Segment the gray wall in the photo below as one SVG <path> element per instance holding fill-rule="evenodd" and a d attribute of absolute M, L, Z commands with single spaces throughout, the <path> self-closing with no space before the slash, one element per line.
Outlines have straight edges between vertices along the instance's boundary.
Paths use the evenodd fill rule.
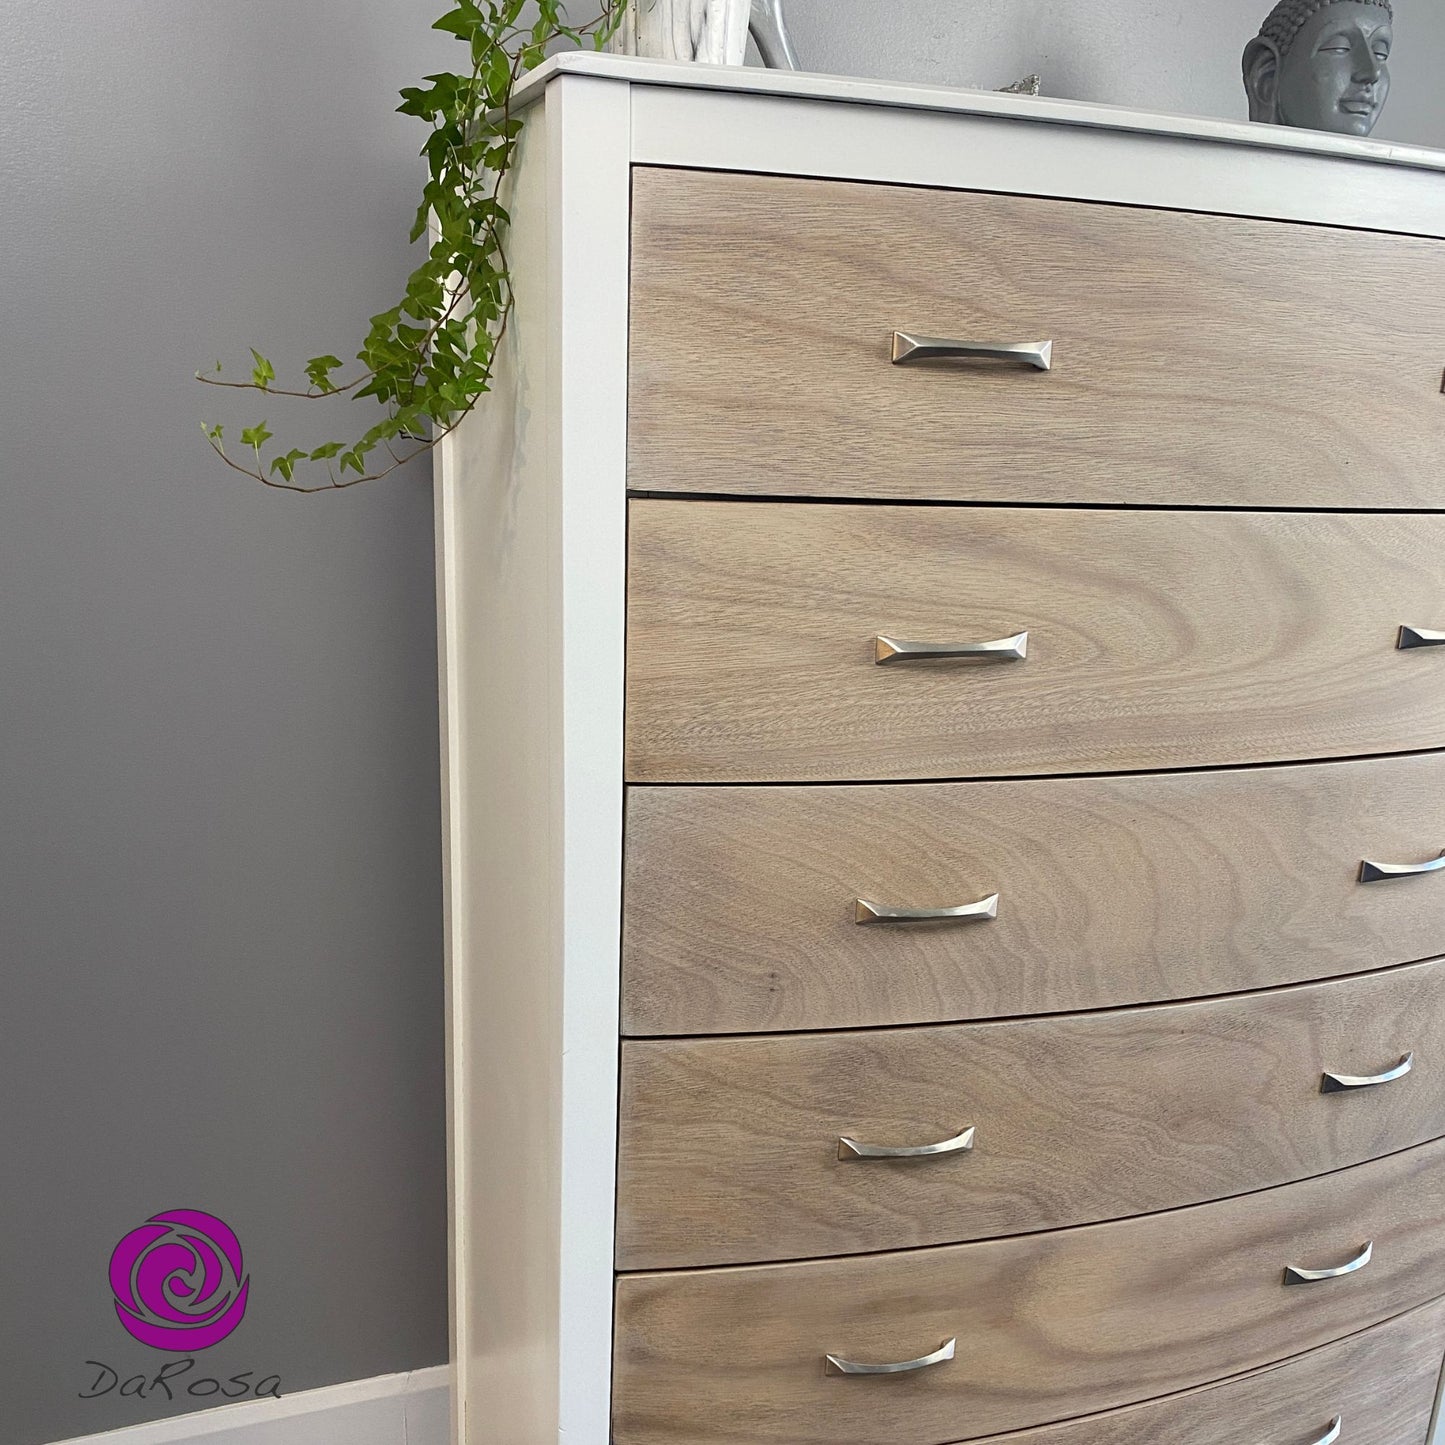
<path fill-rule="evenodd" d="M 163 1208 L 196 1207 L 222 1215 L 240 1234 L 253 1284 L 248 1321 L 204 1360 L 210 1371 L 280 1373 L 285 1391 L 436 1363 L 446 1358 L 443 1052 L 432 532 L 429 470 L 341 495 L 303 499 L 265 490 L 210 461 L 197 423 L 218 405 L 189 372 L 255 343 L 294 361 L 312 348 L 354 351 L 365 315 L 390 303 L 408 267 L 404 233 L 415 202 L 417 124 L 392 114 L 396 88 L 448 58 L 449 41 L 426 30 L 433 6 L 384 0 L 75 0 L 7 0 L 0 8 L 0 1079 L 0 1443 L 28 1445 L 197 1407 L 203 1400 L 80 1399 L 94 1358 L 128 1374 L 165 1361 L 121 1331 L 108 1299 L 106 1260 L 122 1234 Z"/>
<path fill-rule="evenodd" d="M 409 261 L 402 237 L 415 200 L 417 127 L 392 113 L 395 89 L 449 60 L 450 43 L 426 30 L 442 0 L 256 0 L 232 6 L 183 0 L 7 0 L 0 10 L 0 777 L 0 1445 L 30 1445 L 196 1407 L 196 1400 L 78 1399 L 99 1359 L 128 1375 L 164 1359 L 129 1341 L 112 1316 L 104 1270 L 115 1240 L 154 1211 L 184 1205 L 219 1212 L 241 1235 L 254 1284 L 248 1322 L 204 1359 L 212 1373 L 280 1373 L 288 1391 L 443 1361 L 446 1351 L 437 769 L 430 498 L 424 467 L 385 484 L 312 500 L 265 491 L 211 462 L 196 423 L 218 407 L 188 373 L 253 342 L 292 362 L 317 349 L 354 350 L 360 318 L 390 302 Z M 1237 58 L 1266 1 L 790 0 L 798 42 L 809 68 L 994 86 L 1038 68 L 1050 94 L 1242 117 Z M 1445 55 L 1445 13 L 1425 0 L 1400 0 L 1398 80 L 1383 134 L 1445 146 L 1437 67 Z"/>

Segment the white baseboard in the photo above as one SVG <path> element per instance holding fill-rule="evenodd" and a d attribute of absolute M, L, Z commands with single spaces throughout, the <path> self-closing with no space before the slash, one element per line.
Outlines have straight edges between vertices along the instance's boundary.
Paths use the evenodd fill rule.
<path fill-rule="evenodd" d="M 64 1441 L 56 1445 L 447 1445 L 450 1437 L 450 1367 L 442 1366 L 300 1392 L 283 1398 L 240 1403 Z"/>

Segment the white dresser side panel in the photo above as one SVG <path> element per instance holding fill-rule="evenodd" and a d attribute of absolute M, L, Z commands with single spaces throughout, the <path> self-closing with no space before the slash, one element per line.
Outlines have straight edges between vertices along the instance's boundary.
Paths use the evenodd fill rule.
<path fill-rule="evenodd" d="M 515 220 L 509 245 L 517 299 L 492 390 L 442 447 L 437 466 L 439 568 L 449 1004 L 452 1206 L 452 1317 L 458 1441 L 539 1445 L 556 1440 L 560 1223 L 562 898 L 559 535 L 552 441 L 547 245 L 549 233 L 547 164 L 550 118 L 541 105 L 529 113 L 509 203 Z"/>
<path fill-rule="evenodd" d="M 641 164 L 759 172 L 989 191 L 1208 212 L 1445 237 L 1445 185 L 1439 172 L 1345 157 L 1227 143 L 1218 140 L 1014 118 L 644 85 L 633 85 L 634 159 Z"/>
<path fill-rule="evenodd" d="M 517 297 L 493 391 L 439 451 L 437 497 L 449 1003 L 455 1433 L 459 1445 L 602 1445 L 609 1438 L 621 884 L 627 266 L 629 213 L 629 90 L 583 77 L 562 77 L 530 111 L 509 206 L 514 220 L 508 247 Z"/>
<path fill-rule="evenodd" d="M 565 971 L 562 1007 L 561 1269 L 560 1292 L 560 1440 L 570 1445 L 603 1445 L 610 1437 L 622 892 L 624 651 L 626 619 L 628 272 L 630 249 L 630 90 L 592 77 L 564 76 L 547 91 L 553 233 L 550 239 L 552 330 L 555 341 L 555 446 L 560 484 L 562 651 L 561 729 Z"/>

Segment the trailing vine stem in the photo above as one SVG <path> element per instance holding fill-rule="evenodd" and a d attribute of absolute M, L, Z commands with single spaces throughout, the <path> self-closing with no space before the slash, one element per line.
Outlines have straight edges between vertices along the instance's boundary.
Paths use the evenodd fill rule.
<path fill-rule="evenodd" d="M 384 416 L 356 438 L 262 455 L 274 436 L 264 420 L 240 432 L 244 461 L 227 453 L 222 424 L 202 423 L 209 445 L 228 466 L 268 486 L 305 493 L 342 489 L 380 478 L 429 450 L 454 429 L 490 387 L 496 355 L 511 314 L 513 293 L 505 246 L 509 218 L 501 192 L 514 160 L 523 122 L 512 112 L 512 96 L 521 77 L 539 64 L 556 41 L 601 49 L 617 28 L 628 0 L 597 0 L 601 13 L 579 26 L 566 21 L 566 0 L 536 0 L 536 23 L 519 23 L 527 0 L 458 0 L 433 26 L 469 46 L 470 69 L 426 76 L 424 85 L 401 90 L 400 112 L 429 121 L 433 131 L 422 151 L 429 173 L 409 239 L 414 243 L 436 228 L 426 258 L 409 276 L 401 302 L 371 318 L 355 377 L 338 379 L 343 362 L 331 354 L 305 362 L 306 388 L 277 386 L 274 365 L 254 348 L 249 379 L 228 379 L 220 365 L 196 378 L 210 386 L 246 390 L 294 400 L 371 399 L 383 406 Z M 324 463 L 327 481 L 307 483 L 305 473 Z"/>

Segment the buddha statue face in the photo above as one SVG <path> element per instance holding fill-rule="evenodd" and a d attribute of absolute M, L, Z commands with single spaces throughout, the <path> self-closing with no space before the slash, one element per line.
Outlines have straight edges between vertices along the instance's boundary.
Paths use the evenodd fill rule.
<path fill-rule="evenodd" d="M 1282 0 L 1244 54 L 1244 80 L 1250 99 L 1250 120 L 1362 136 L 1370 135 L 1384 106 L 1389 87 L 1389 58 L 1392 42 L 1392 12 L 1387 0 Z"/>

